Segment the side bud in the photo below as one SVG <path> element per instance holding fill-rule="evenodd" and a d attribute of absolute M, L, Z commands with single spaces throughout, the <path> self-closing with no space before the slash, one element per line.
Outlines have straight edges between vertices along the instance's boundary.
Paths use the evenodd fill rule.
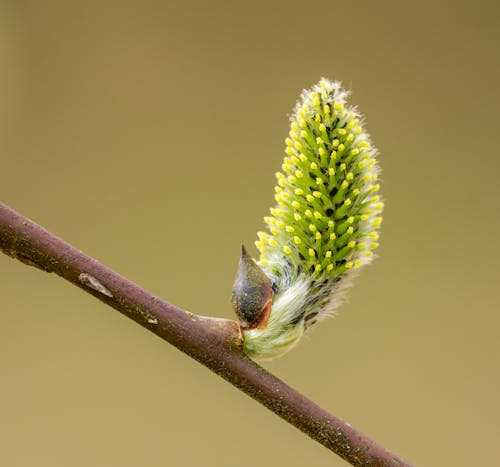
<path fill-rule="evenodd" d="M 260 329 L 266 326 L 270 314 L 272 303 L 272 290 L 270 282 L 266 275 L 262 270 L 248 254 L 243 244 L 241 250 L 241 255 L 232 293 L 231 300 L 233 310 L 237 316 L 243 329 Z"/>

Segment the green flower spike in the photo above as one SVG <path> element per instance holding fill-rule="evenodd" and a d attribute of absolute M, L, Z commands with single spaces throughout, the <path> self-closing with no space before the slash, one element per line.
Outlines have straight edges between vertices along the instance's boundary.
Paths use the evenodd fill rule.
<path fill-rule="evenodd" d="M 380 216 L 383 206 L 379 196 L 377 179 L 379 171 L 375 157 L 377 153 L 364 129 L 357 109 L 346 104 L 347 93 L 341 88 L 340 83 L 323 79 L 310 90 L 304 90 L 291 118 L 291 130 L 287 139 L 282 171 L 276 174 L 277 182 L 275 198 L 277 205 L 270 210 L 270 216 L 264 218 L 268 231 L 258 233 L 257 247 L 260 253 L 260 260 L 256 263 L 243 253 L 233 293 L 233 307 L 241 321 L 245 352 L 250 356 L 265 359 L 277 357 L 291 349 L 310 326 L 333 312 L 341 303 L 344 291 L 359 268 L 372 260 L 373 252 L 378 246 L 378 230 L 383 220 Z M 272 292 L 272 305 L 270 310 L 269 284 Z M 254 309 L 260 303 L 263 311 Z M 257 274 L 258 265 L 264 274 Z"/>

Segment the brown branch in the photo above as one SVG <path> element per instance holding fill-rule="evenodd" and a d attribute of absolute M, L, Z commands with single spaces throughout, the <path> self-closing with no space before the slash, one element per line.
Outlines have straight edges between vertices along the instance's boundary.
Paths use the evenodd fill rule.
<path fill-rule="evenodd" d="M 188 313 L 156 297 L 50 233 L 0 202 L 0 249 L 9 256 L 48 272 L 53 272 L 86 291 L 130 318 L 206 366 L 235 386 L 314 439 L 352 464 L 358 466 L 409 466 L 409 464 L 326 411 L 249 359 L 242 351 L 239 327 L 236 322 L 224 319 L 202 317 Z"/>

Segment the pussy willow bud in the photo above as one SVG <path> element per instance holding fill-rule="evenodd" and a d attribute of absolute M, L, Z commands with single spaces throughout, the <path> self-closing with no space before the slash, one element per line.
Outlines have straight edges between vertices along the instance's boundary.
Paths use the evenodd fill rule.
<path fill-rule="evenodd" d="M 235 309 L 243 324 L 244 348 L 248 354 L 260 358 L 272 358 L 284 353 L 294 346 L 308 327 L 332 313 L 342 300 L 342 293 L 356 271 L 372 260 L 373 252 L 378 246 L 378 234 L 383 206 L 379 194 L 377 152 L 363 126 L 362 118 L 356 108 L 346 104 L 347 94 L 338 83 L 322 79 L 316 86 L 303 92 L 292 116 L 290 130 L 281 171 L 276 173 L 275 199 L 277 204 L 264 219 L 268 230 L 258 233 L 257 247 L 260 253 L 259 265 L 269 280 L 273 293 L 270 313 L 266 297 L 248 297 L 249 289 L 254 294 L 266 293 L 263 287 L 245 288 L 245 276 L 239 273 L 232 303 L 240 303 L 239 309 Z M 248 326 L 249 322 L 262 323 L 266 325 Z M 263 304 L 260 312 L 255 309 L 256 303 Z M 247 294 L 243 300 L 238 298 L 243 292 Z M 259 313 L 266 314 L 265 319 L 258 318 Z M 245 303 L 250 303 L 250 307 L 245 311 Z M 252 269 L 253 280 L 257 277 Z"/>

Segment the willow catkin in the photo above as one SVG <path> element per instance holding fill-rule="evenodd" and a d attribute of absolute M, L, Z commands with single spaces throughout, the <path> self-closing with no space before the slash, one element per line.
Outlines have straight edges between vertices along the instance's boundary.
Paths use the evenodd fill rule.
<path fill-rule="evenodd" d="M 240 262 L 239 282 L 233 293 L 233 306 L 243 324 L 244 348 L 249 355 L 262 358 L 272 358 L 283 354 L 295 345 L 307 328 L 333 311 L 342 300 L 343 291 L 357 270 L 372 260 L 373 252 L 378 246 L 378 230 L 382 221 L 381 214 L 383 206 L 379 196 L 377 154 L 363 125 L 362 118 L 357 109 L 347 103 L 348 93 L 342 89 L 340 83 L 323 79 L 310 90 L 304 90 L 292 116 L 290 130 L 281 171 L 276 173 L 275 199 L 277 204 L 264 219 L 268 231 L 258 233 L 256 244 L 261 256 L 253 266 L 248 256 Z M 256 283 L 245 279 L 251 270 L 253 279 L 260 276 L 255 271 L 257 264 L 263 272 L 261 282 Z M 260 318 L 254 307 L 251 314 L 248 303 L 263 305 Z M 272 290 L 272 303 L 263 299 L 269 294 Z"/>

